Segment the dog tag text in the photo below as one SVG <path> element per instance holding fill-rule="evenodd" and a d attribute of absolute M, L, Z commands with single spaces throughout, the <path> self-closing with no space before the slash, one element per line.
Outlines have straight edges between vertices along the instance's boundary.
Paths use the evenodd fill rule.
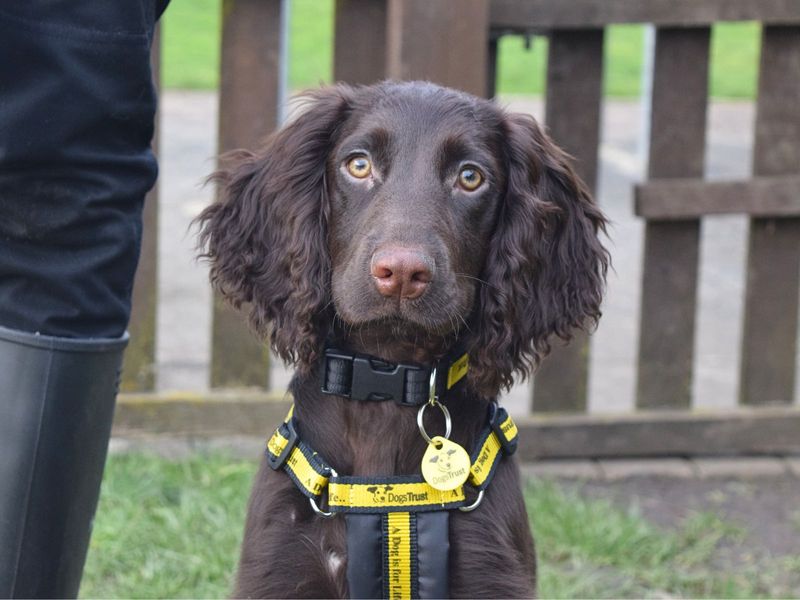
<path fill-rule="evenodd" d="M 463 485 L 469 476 L 470 464 L 469 455 L 463 447 L 441 436 L 435 436 L 431 441 L 423 457 L 421 468 L 423 477 L 427 483 L 436 489 L 443 491 L 453 490 Z"/>

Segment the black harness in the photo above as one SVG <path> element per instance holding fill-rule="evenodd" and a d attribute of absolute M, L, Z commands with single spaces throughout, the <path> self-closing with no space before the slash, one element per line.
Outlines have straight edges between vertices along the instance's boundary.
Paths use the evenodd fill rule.
<path fill-rule="evenodd" d="M 319 368 L 322 393 L 339 395 L 358 401 L 393 401 L 401 405 L 419 407 L 418 422 L 429 447 L 423 459 L 423 473 L 428 472 L 427 481 L 424 475 L 375 477 L 341 476 L 317 453 L 301 439 L 300 426 L 292 411 L 268 441 L 266 455 L 271 468 L 285 471 L 320 516 L 327 517 L 344 512 L 347 528 L 347 576 L 351 598 L 448 598 L 449 510 L 471 511 L 478 507 L 502 458 L 516 451 L 518 435 L 516 426 L 505 410 L 493 403 L 489 406 L 485 424 L 462 472 L 447 457 L 464 450 L 444 437 L 428 438 L 421 423 L 421 415 L 428 405 L 441 407 L 449 424 L 449 413 L 437 400 L 464 380 L 468 367 L 467 355 L 454 352 L 436 363 L 435 369 L 415 364 L 394 364 L 369 356 L 328 348 Z M 458 483 L 444 490 L 438 479 L 449 480 L 454 473 L 459 474 L 477 494 L 477 499 L 469 501 L 463 485 Z M 319 508 L 327 491 L 327 513 Z"/>

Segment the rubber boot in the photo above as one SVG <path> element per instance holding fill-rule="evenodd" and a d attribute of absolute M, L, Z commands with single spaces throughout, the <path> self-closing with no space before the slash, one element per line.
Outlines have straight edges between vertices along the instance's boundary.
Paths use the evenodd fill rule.
<path fill-rule="evenodd" d="M 109 439 L 123 351 L 127 343 L 127 334 L 120 339 L 70 339 L 31 334 L 0 327 L 0 598 L 64 598 L 77 596 L 99 492 Z"/>

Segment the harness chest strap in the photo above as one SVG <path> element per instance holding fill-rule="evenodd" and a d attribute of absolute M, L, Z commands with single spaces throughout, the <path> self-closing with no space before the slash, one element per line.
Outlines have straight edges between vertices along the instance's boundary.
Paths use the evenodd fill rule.
<path fill-rule="evenodd" d="M 439 510 L 457 508 L 467 504 L 463 486 L 451 491 L 440 491 L 427 484 L 421 475 L 361 478 L 337 475 L 321 456 L 303 441 L 298 434 L 296 420 L 291 409 L 286 419 L 267 442 L 266 457 L 272 470 L 284 469 L 303 494 L 316 501 L 320 500 L 327 487 L 329 509 L 334 512 L 382 512 Z M 479 435 L 470 459 L 469 483 L 477 490 L 485 490 L 491 482 L 501 458 L 515 452 L 518 440 L 518 429 L 505 409 L 492 404 L 486 425 Z"/>
<path fill-rule="evenodd" d="M 266 457 L 271 468 L 284 470 L 303 494 L 318 503 L 327 488 L 329 510 L 333 513 L 344 513 L 347 521 L 348 579 L 352 598 L 430 598 L 447 596 L 448 510 L 464 507 L 467 502 L 463 487 L 448 491 L 437 490 L 424 481 L 421 475 L 367 478 L 340 476 L 298 435 L 298 424 L 291 409 L 285 421 L 267 442 Z M 491 404 L 486 425 L 480 433 L 470 458 L 469 484 L 480 492 L 488 487 L 503 456 L 512 454 L 517 448 L 518 428 L 504 409 Z"/>

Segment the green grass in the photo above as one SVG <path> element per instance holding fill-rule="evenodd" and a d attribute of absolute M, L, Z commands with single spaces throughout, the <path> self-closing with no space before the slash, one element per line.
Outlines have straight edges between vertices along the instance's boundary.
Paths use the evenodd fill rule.
<path fill-rule="evenodd" d="M 210 89 L 218 85 L 220 29 L 220 0 L 172 0 L 163 21 L 163 81 L 169 88 Z M 289 82 L 290 89 L 301 89 L 332 81 L 333 0 L 293 0 L 291 8 Z M 712 37 L 710 87 L 712 96 L 719 98 L 752 98 L 755 91 L 760 30 L 756 23 L 728 23 L 715 26 Z M 530 49 L 526 49 L 523 38 L 507 36 L 501 40 L 499 52 L 498 89 L 501 94 L 541 94 L 544 88 L 545 61 L 548 41 L 540 36 L 531 40 Z M 640 90 L 644 35 L 642 26 L 611 26 L 607 32 L 604 89 L 608 95 L 618 97 L 634 97 Z"/>
<path fill-rule="evenodd" d="M 721 543 L 741 536 L 741 530 L 710 513 L 696 513 L 676 530 L 666 532 L 651 525 L 635 511 L 622 512 L 604 500 L 589 501 L 550 482 L 529 487 L 526 498 L 538 549 L 541 568 L 540 587 L 542 597 L 567 598 L 665 597 L 748 598 L 767 596 L 772 592 L 768 575 L 752 569 L 725 569 L 714 563 Z"/>
<path fill-rule="evenodd" d="M 173 0 L 161 21 L 162 63 L 162 81 L 168 88 L 207 89 L 217 87 L 219 80 L 220 34 L 220 0 Z"/>
<path fill-rule="evenodd" d="M 108 461 L 80 596 L 91 598 L 218 598 L 227 596 L 230 576 L 235 568 L 249 489 L 255 467 L 252 463 L 230 460 L 216 456 L 173 462 L 137 455 L 110 457 Z"/>
<path fill-rule="evenodd" d="M 256 464 L 215 455 L 172 462 L 141 455 L 112 456 L 108 463 L 81 594 L 85 598 L 213 598 L 227 595 L 237 558 L 247 497 Z M 586 499 L 553 483 L 541 481 L 527 488 L 526 497 L 539 552 L 541 597 L 564 598 L 589 597 L 716 597 L 737 598 L 789 594 L 789 590 L 773 587 L 770 569 L 720 567 L 720 545 L 739 538 L 742 531 L 710 514 L 696 514 L 674 531 L 657 530 L 635 511 L 623 512 L 605 501 Z"/>

